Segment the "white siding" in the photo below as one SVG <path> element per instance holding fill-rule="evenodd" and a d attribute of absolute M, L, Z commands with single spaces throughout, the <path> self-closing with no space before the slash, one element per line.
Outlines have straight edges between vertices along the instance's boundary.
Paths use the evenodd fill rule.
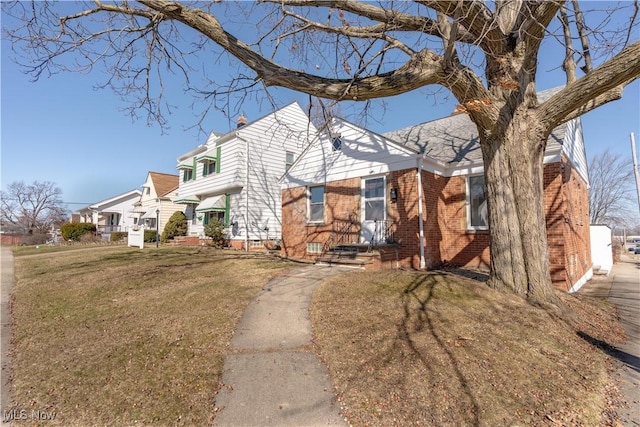
<path fill-rule="evenodd" d="M 230 221 L 238 223 L 237 227 L 230 227 L 231 238 L 238 240 L 257 240 L 281 238 L 281 196 L 279 179 L 285 172 L 287 151 L 293 153 L 296 159 L 307 145 L 311 135 L 315 135 L 315 130 L 298 104 L 294 103 L 218 138 L 210 137 L 204 149 L 189 157 L 183 156 L 179 158 L 179 163 L 192 164 L 193 159 L 205 154 L 215 156 L 218 148 L 220 149 L 220 173 L 203 176 L 203 163 L 196 163 L 194 180 L 183 182 L 181 174 L 178 198 L 195 197 L 201 200 L 208 196 L 230 193 Z M 190 227 L 190 234 L 199 234 L 204 230 L 200 220 L 197 225 Z"/>
<path fill-rule="evenodd" d="M 334 123 L 333 135 L 341 135 L 342 149 L 334 152 L 331 139 L 327 135 L 314 141 L 313 145 L 286 175 L 282 184 L 287 188 L 379 174 L 416 167 L 416 154 L 411 151 L 392 142 L 384 137 L 337 119 Z"/>
<path fill-rule="evenodd" d="M 563 143 L 563 152 L 588 185 L 589 184 L 588 173 L 587 159 L 585 146 L 583 138 L 582 126 L 580 118 L 576 118 L 566 123 L 566 131 Z"/>

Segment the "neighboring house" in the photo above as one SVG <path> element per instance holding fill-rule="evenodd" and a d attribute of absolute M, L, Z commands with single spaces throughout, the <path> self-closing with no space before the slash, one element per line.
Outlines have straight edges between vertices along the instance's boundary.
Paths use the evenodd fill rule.
<path fill-rule="evenodd" d="M 181 174 L 178 193 L 172 202 L 185 205 L 185 213 L 189 222 L 188 235 L 204 238 L 204 227 L 215 218 L 224 224 L 230 246 L 246 249 L 277 245 L 281 237 L 281 186 L 278 180 L 308 144 L 309 140 L 316 135 L 316 130 L 298 104 L 293 103 L 281 109 L 256 120 L 247 123 L 243 115 L 239 119 L 237 128 L 223 135 L 212 133 L 206 143 L 179 157 L 177 167 Z"/>
<path fill-rule="evenodd" d="M 489 267 L 489 240 L 482 157 L 476 128 L 467 115 L 459 114 L 382 135 L 371 132 L 340 119 L 334 119 L 331 132 L 319 136 L 282 178 L 283 230 L 282 252 L 285 256 L 333 261 L 338 256 L 353 256 L 352 251 L 362 248 L 369 252 L 368 265 L 379 268 L 411 267 L 418 269 L 448 265 L 481 268 Z M 552 280 L 555 286 L 567 290 L 576 290 L 592 276 L 589 234 L 588 174 L 580 119 L 576 119 L 556 128 L 549 137 L 545 154 L 544 193 Z M 334 246 L 343 249 L 331 258 L 326 255 Z"/>
<path fill-rule="evenodd" d="M 146 229 L 156 230 L 157 225 L 159 233 L 162 233 L 169 219 L 175 212 L 184 210 L 184 205 L 176 204 L 172 203 L 172 198 L 176 198 L 179 182 L 179 177 L 178 175 L 155 172 L 148 172 L 147 178 L 142 186 L 142 192 L 132 211 L 134 219 L 134 223 L 138 225 L 144 225 Z M 159 225 L 156 224 L 159 218 Z"/>
<path fill-rule="evenodd" d="M 115 232 L 126 231 L 135 224 L 133 219 L 130 214 L 133 209 L 134 205 L 138 200 L 141 194 L 140 190 L 133 190 L 82 208 L 72 215 L 72 221 L 93 223 L 97 229 L 97 234 L 108 240 L 110 237 L 110 233 Z"/>

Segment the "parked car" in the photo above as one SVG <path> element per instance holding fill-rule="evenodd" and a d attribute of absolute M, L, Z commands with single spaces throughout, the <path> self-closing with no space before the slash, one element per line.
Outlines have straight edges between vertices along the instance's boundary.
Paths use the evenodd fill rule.
<path fill-rule="evenodd" d="M 640 254 L 640 244 L 638 247 L 637 245 L 634 249 L 634 254 Z"/>

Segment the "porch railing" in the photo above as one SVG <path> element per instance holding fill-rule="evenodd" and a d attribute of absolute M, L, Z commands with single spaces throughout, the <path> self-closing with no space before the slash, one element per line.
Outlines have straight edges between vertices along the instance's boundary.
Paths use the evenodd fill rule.
<path fill-rule="evenodd" d="M 395 238 L 393 230 L 393 220 L 375 220 L 374 230 L 371 237 L 368 248 L 368 251 L 372 250 L 373 247 L 378 246 L 384 244 L 395 243 Z"/>
<path fill-rule="evenodd" d="M 102 234 L 122 231 L 122 227 L 119 225 L 97 225 L 96 229 L 98 233 L 102 233 Z"/>
<path fill-rule="evenodd" d="M 332 223 L 332 227 L 331 234 L 328 240 L 324 243 L 322 252 L 325 253 L 333 247 L 343 244 L 353 243 L 356 242 L 359 236 L 359 231 L 357 227 L 358 223 L 356 214 L 350 213 L 347 219 L 335 219 Z"/>

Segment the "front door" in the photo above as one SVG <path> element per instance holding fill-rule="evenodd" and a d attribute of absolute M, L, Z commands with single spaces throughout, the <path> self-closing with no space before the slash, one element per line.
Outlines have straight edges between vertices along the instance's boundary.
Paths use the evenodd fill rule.
<path fill-rule="evenodd" d="M 386 204 L 385 177 L 376 177 L 362 180 L 362 216 L 361 243 L 380 243 L 380 238 L 386 217 Z"/>

